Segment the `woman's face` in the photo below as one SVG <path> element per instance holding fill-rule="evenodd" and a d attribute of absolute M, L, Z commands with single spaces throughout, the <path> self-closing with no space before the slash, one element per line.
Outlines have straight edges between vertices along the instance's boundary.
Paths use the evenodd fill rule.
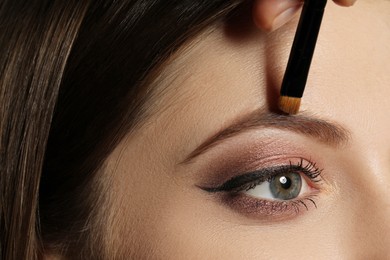
<path fill-rule="evenodd" d="M 390 0 L 365 0 L 348 9 L 329 3 L 326 11 L 300 112 L 297 116 L 278 115 L 275 111 L 279 89 L 295 32 L 297 19 L 274 33 L 262 33 L 251 24 L 248 12 L 247 19 L 235 18 L 221 27 L 203 34 L 175 57 L 155 82 L 154 94 L 149 104 L 150 114 L 144 125 L 127 137 L 109 158 L 107 172 L 112 177 L 110 219 L 107 232 L 109 246 L 117 256 L 129 256 L 152 259 L 333 259 L 376 259 L 390 257 L 390 122 L 388 113 L 390 109 Z"/>

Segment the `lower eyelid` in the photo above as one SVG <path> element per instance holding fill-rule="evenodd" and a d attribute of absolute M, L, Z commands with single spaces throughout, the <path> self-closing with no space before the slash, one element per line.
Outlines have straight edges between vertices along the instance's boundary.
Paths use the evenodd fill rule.
<path fill-rule="evenodd" d="M 288 220 L 293 218 L 310 210 L 317 208 L 316 201 L 319 192 L 314 192 L 311 194 L 298 199 L 283 201 L 263 200 L 246 195 L 240 192 L 235 194 L 226 194 L 222 195 L 221 202 L 236 212 L 247 217 L 265 221 L 271 221 L 271 222 Z"/>

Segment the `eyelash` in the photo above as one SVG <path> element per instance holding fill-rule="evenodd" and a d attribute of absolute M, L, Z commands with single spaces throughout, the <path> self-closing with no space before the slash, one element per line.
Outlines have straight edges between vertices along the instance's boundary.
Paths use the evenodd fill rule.
<path fill-rule="evenodd" d="M 210 193 L 224 193 L 228 195 L 227 201 L 232 200 L 241 194 L 246 197 L 242 192 L 250 190 L 267 181 L 270 182 L 279 174 L 288 173 L 302 173 L 313 183 L 318 183 L 322 181 L 322 177 L 321 174 L 323 170 L 317 167 L 316 163 L 315 163 L 310 160 L 306 160 L 301 157 L 299 162 L 294 164 L 290 161 L 289 164 L 271 167 L 240 175 L 232 178 L 221 185 L 216 187 L 199 187 L 202 189 Z M 307 210 L 309 209 L 305 201 L 313 203 L 316 208 L 318 208 L 314 200 L 315 194 L 301 199 L 296 199 L 281 201 L 262 200 L 257 198 L 249 199 L 259 207 L 270 208 L 273 212 L 269 212 L 269 210 L 261 209 L 258 211 L 264 211 L 264 214 L 268 215 L 272 215 L 276 213 L 280 214 L 287 210 L 291 209 L 297 214 L 302 206 Z M 243 204 L 237 202 L 234 204 Z M 251 211 L 255 211 L 252 208 Z"/>

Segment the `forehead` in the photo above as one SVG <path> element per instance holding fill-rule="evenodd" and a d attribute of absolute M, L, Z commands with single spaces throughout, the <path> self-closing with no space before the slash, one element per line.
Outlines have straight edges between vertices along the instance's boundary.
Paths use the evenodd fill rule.
<path fill-rule="evenodd" d="M 277 97 L 295 30 L 296 20 L 277 31 L 269 34 L 261 33 L 249 23 L 243 23 L 245 30 L 235 34 L 234 30 L 221 26 L 200 36 L 188 46 L 180 51 L 165 69 L 155 82 L 155 91 L 149 107 L 153 110 L 152 121 L 157 132 L 164 128 L 167 133 L 174 133 L 173 139 L 185 140 L 186 148 L 180 143 L 180 149 L 190 149 L 196 146 L 200 141 L 232 121 L 238 116 L 243 115 L 260 107 L 272 107 Z M 327 8 L 301 109 L 339 123 L 350 129 L 355 138 L 359 139 L 368 147 L 382 144 L 390 129 L 386 112 L 390 110 L 390 103 L 385 100 L 390 91 L 388 87 L 390 66 L 390 24 L 390 1 L 366 2 L 362 1 L 354 7 L 348 10 L 332 5 Z"/>

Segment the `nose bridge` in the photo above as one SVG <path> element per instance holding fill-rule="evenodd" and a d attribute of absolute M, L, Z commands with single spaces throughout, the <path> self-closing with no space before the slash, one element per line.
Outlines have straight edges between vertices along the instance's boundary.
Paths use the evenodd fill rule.
<path fill-rule="evenodd" d="M 354 238 L 351 246 L 351 250 L 356 250 L 358 259 L 390 259 L 390 157 L 386 160 L 384 155 L 388 153 L 383 153 L 383 149 L 367 151 L 370 155 L 370 159 L 366 159 L 367 167 L 362 167 L 358 173 L 361 180 L 359 187 L 356 187 L 355 193 L 356 198 L 352 200 L 356 203 L 353 208 L 355 210 L 351 214 L 355 219 L 351 222 Z"/>
<path fill-rule="evenodd" d="M 355 238 L 354 240 L 356 244 L 352 244 L 351 249 L 356 251 L 358 258 L 365 255 L 364 259 L 389 259 L 390 255 L 390 223 L 389 219 L 390 213 L 390 206 L 389 201 L 384 199 L 385 196 L 376 197 L 368 196 L 367 197 L 359 208 L 359 209 L 356 213 L 356 220 L 354 223 L 354 234 Z"/>

